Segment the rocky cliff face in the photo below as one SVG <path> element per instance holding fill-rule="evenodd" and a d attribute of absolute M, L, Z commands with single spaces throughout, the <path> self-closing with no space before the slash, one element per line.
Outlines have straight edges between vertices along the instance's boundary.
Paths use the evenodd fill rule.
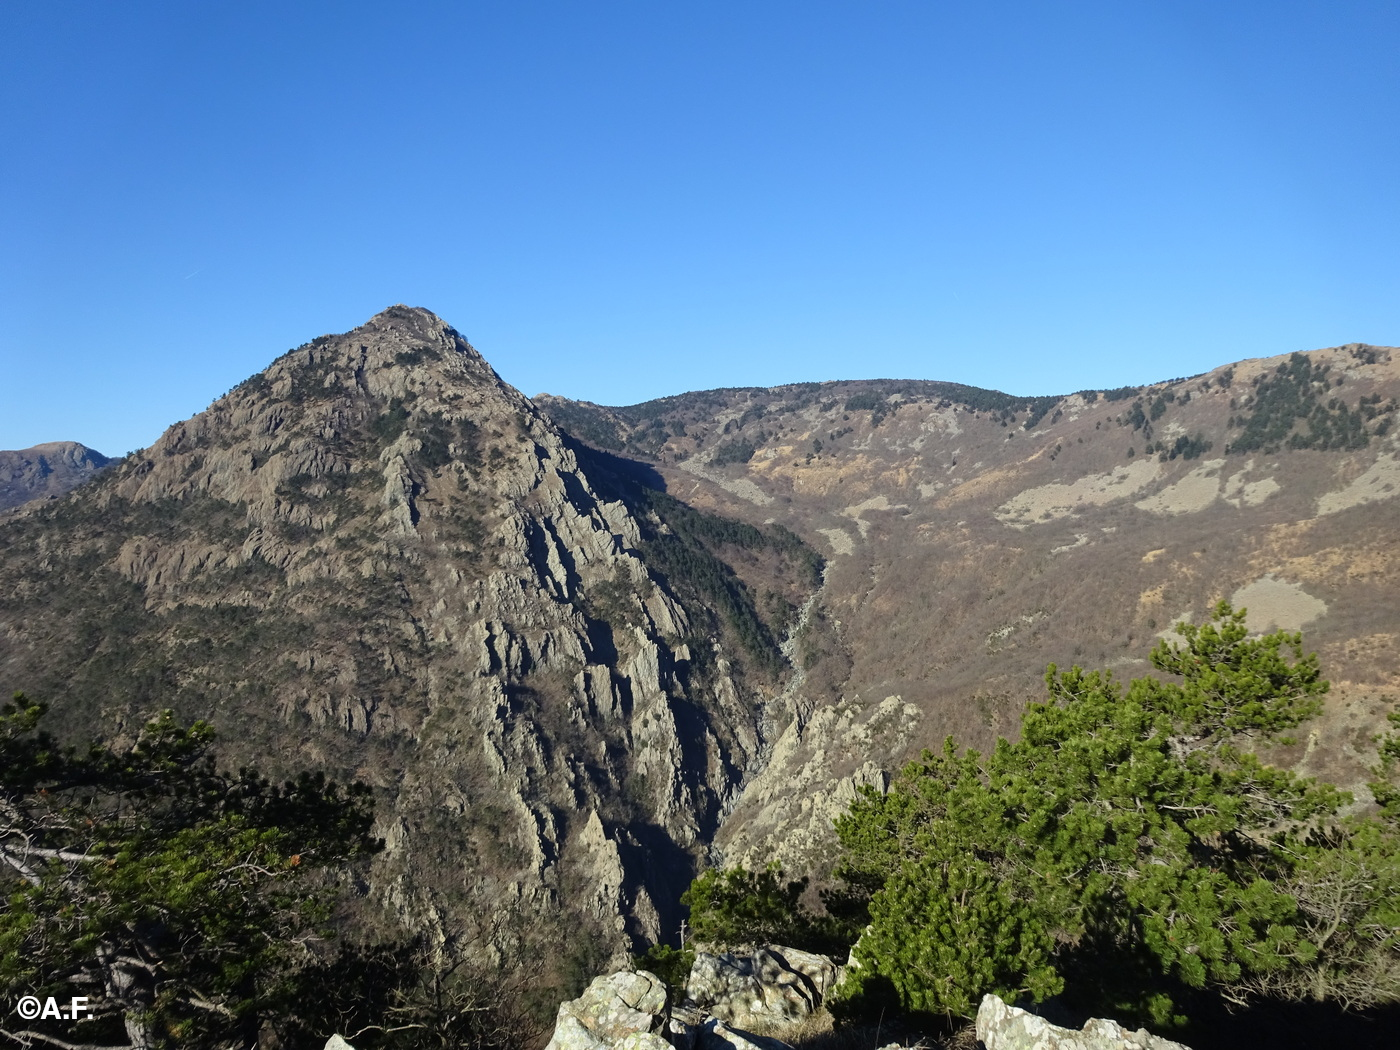
<path fill-rule="evenodd" d="M 212 721 L 221 732 L 223 758 L 288 773 L 308 766 L 375 785 L 386 852 L 376 861 L 370 893 L 414 928 L 448 930 L 463 911 L 579 912 L 611 945 L 670 932 L 674 902 L 766 741 L 767 705 L 781 684 L 770 631 L 747 588 L 703 539 L 705 517 L 668 521 L 679 509 L 628 478 L 625 464 L 593 457 L 587 470 L 559 429 L 497 375 L 457 333 L 426 311 L 394 307 L 347 335 L 322 337 L 288 354 L 76 495 L 20 510 L 0 526 L 0 687 L 48 700 L 69 734 L 130 732 L 163 707 Z M 769 550 L 764 570 L 771 592 L 804 596 L 791 564 L 802 545 L 750 528 L 747 548 Z"/>
<path fill-rule="evenodd" d="M 45 443 L 21 450 L 0 450 L 0 512 L 36 499 L 60 496 L 82 484 L 113 461 L 109 458 L 77 442 L 61 441 Z"/>
<path fill-rule="evenodd" d="M 1200 618 L 1220 598 L 1248 608 L 1253 627 L 1301 629 L 1334 684 L 1325 713 L 1306 737 L 1270 757 L 1356 789 L 1362 801 L 1373 736 L 1400 685 L 1400 615 L 1393 597 L 1400 585 L 1394 530 L 1400 487 L 1400 350 L 1351 345 L 1224 366 L 1208 374 L 1135 388 L 1029 399 L 933 381 L 865 381 L 695 392 L 618 410 L 545 396 L 536 399 L 564 428 L 595 444 L 651 459 L 679 499 L 751 521 L 777 520 L 830 556 L 825 586 L 795 640 L 794 661 L 804 672 L 788 693 L 795 715 L 721 831 L 718 842 L 730 861 L 780 858 L 798 870 L 829 852 L 832 819 L 858 789 L 949 734 L 985 750 L 998 735 L 1015 734 L 1023 704 L 1041 696 L 1046 664 L 1112 667 L 1122 678 L 1148 673 L 1146 654 L 1179 618 Z"/>

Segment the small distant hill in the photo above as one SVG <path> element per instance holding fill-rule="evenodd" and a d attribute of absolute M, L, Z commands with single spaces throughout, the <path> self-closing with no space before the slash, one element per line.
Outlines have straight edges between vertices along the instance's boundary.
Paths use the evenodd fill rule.
<path fill-rule="evenodd" d="M 60 496 L 82 484 L 114 460 L 77 442 L 59 441 L 43 443 L 23 450 L 0 450 L 0 512 L 36 499 Z"/>

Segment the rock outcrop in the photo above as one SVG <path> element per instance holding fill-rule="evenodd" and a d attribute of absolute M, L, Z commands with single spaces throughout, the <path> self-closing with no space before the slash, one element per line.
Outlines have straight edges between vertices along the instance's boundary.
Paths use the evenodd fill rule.
<path fill-rule="evenodd" d="M 670 1046 L 685 1050 L 785 1050 L 787 1044 L 771 1035 L 754 1033 L 751 1029 L 781 1033 L 784 1028 L 799 1024 L 817 1010 L 838 980 L 838 967 L 826 956 L 775 945 L 764 945 L 746 953 L 697 953 L 689 975 L 683 1002 L 670 1003 L 661 980 L 644 971 L 624 971 L 596 978 L 583 995 L 560 1006 L 549 1050 L 604 1050 Z"/>
<path fill-rule="evenodd" d="M 794 983 L 790 977 L 802 968 L 804 978 L 835 979 L 835 967 L 825 958 L 770 945 L 753 953 L 749 967 L 733 956 L 698 956 L 689 981 L 687 1001 L 671 1009 L 664 984 L 655 975 L 642 971 L 625 971 L 597 977 L 580 998 L 561 1004 L 548 1050 L 791 1050 L 780 1039 L 747 1031 L 744 1024 L 768 1028 L 775 1022 L 795 1020 L 809 1011 L 787 1012 L 781 1007 Z M 983 1050 L 1190 1050 L 1185 1045 L 1139 1030 L 1131 1031 L 1111 1020 L 1093 1018 L 1077 1030 L 1057 1026 L 1037 1015 L 1010 1005 L 992 993 L 983 997 L 974 1025 Z M 881 1050 L 902 1050 L 899 1044 L 890 1043 Z M 791 958 L 778 962 L 785 952 Z"/>
<path fill-rule="evenodd" d="M 835 963 L 825 956 L 776 945 L 761 946 L 748 954 L 725 953 L 719 954 L 697 953 L 686 986 L 688 1003 L 723 1021 L 742 1027 L 758 1025 L 764 1027 L 799 1021 L 814 1012 L 837 982 L 838 972 Z"/>
<path fill-rule="evenodd" d="M 555 1030 L 546 1050 L 671 1050 L 671 1045 L 663 1036 L 668 1018 L 666 987 L 658 977 L 645 971 L 629 972 L 624 971 L 596 978 L 579 998 L 560 1004 Z"/>
<path fill-rule="evenodd" d="M 987 994 L 980 1004 L 976 1020 L 976 1034 L 987 1050 L 1190 1050 L 1182 1044 L 1152 1035 L 1144 1030 L 1129 1031 L 1113 1020 L 1091 1018 L 1079 1031 L 1053 1025 L 1041 1017 L 1007 1004 L 996 995 Z"/>

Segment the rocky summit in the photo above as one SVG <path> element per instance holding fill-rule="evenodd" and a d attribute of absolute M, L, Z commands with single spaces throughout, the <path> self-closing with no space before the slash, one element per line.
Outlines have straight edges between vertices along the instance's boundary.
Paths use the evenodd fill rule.
<path fill-rule="evenodd" d="M 0 450 L 0 512 L 35 499 L 60 496 L 88 480 L 113 461 L 90 448 L 71 440 L 45 443 L 21 450 Z"/>
<path fill-rule="evenodd" d="M 397 922 L 419 932 L 456 928 L 467 914 L 574 915 L 605 953 L 670 932 L 679 895 L 747 777 L 759 768 L 776 731 L 772 706 L 783 684 L 780 616 L 808 599 L 821 559 L 790 533 L 702 515 L 637 482 L 626 462 L 587 452 L 499 376 L 459 334 L 427 311 L 396 306 L 351 332 L 306 343 L 67 498 L 25 505 L 0 522 L 0 687 L 45 700 L 67 736 L 129 736 L 161 709 L 214 723 L 224 765 L 252 762 L 275 775 L 313 769 L 374 787 L 384 848 L 365 892 Z"/>

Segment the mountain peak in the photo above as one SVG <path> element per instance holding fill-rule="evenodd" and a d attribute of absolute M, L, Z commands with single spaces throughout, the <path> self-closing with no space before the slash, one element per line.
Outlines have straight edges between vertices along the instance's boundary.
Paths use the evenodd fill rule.
<path fill-rule="evenodd" d="M 499 380 L 481 356 L 460 333 L 428 309 L 398 304 L 379 312 L 363 324 L 343 334 L 324 335 L 282 356 L 263 374 L 271 376 L 279 362 L 312 367 L 332 363 L 344 364 L 356 369 L 401 366 L 414 367 L 430 361 L 463 364 L 483 378 L 488 376 L 498 384 Z"/>
<path fill-rule="evenodd" d="M 119 497 L 144 501 L 204 493 L 257 509 L 253 513 L 273 517 L 285 513 L 289 502 L 277 487 L 302 474 L 377 472 L 404 457 L 436 459 L 445 447 L 469 443 L 463 435 L 485 426 L 499 433 L 516 433 L 519 426 L 549 428 L 522 394 L 501 380 L 483 357 L 454 329 L 428 310 L 394 305 L 346 333 L 322 335 L 286 353 L 190 419 L 173 425 L 146 451 L 123 466 L 114 487 Z"/>
<path fill-rule="evenodd" d="M 0 693 L 22 687 L 63 700 L 59 717 L 75 736 L 101 712 L 134 724 L 164 707 L 218 724 L 233 764 L 260 754 L 288 773 L 309 767 L 372 781 L 385 794 L 384 849 L 373 892 L 417 931 L 421 916 L 451 916 L 466 893 L 493 907 L 503 893 L 569 908 L 621 945 L 625 926 L 654 942 L 677 922 L 670 872 L 687 871 L 766 740 L 763 710 L 783 665 L 768 622 L 735 571 L 703 545 L 727 534 L 724 523 L 694 514 L 663 520 L 673 505 L 576 449 L 524 396 L 500 380 L 461 336 L 429 312 L 396 306 L 346 334 L 323 336 L 289 352 L 82 492 L 0 520 Z M 807 598 L 818 569 L 792 536 L 749 529 L 740 540 L 768 554 L 759 591 L 790 609 Z M 591 887 L 583 904 L 566 901 L 574 885 Z"/>
<path fill-rule="evenodd" d="M 431 342 L 460 337 L 455 330 L 434 313 L 426 308 L 395 304 L 378 313 L 347 335 L 358 333 L 395 333 L 402 337 L 416 338 Z"/>

